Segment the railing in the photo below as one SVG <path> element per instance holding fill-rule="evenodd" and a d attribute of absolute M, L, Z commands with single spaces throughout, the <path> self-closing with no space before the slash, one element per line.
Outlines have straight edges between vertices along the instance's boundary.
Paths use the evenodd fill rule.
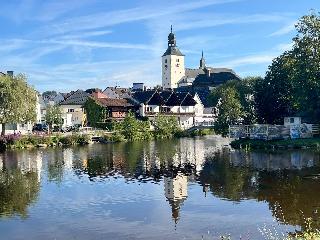
<path fill-rule="evenodd" d="M 176 112 L 178 113 L 172 112 L 145 112 L 145 115 L 148 116 L 154 116 L 160 114 L 162 115 L 175 116 L 183 115 L 187 116 L 188 115 L 193 116 L 196 114 L 193 112 L 186 113 L 180 112 Z"/>

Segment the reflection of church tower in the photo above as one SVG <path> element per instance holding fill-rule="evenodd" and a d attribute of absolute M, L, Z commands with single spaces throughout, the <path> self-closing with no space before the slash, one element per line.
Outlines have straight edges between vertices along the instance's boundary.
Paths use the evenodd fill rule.
<path fill-rule="evenodd" d="M 3 167 L 4 163 L 3 165 L 4 160 L 0 154 L 0 171 L 4 170 L 3 169 Z"/>
<path fill-rule="evenodd" d="M 163 54 L 162 59 L 162 87 L 165 89 L 173 89 L 178 87 L 178 83 L 185 75 L 185 71 L 184 56 L 180 51 L 176 44 L 176 39 L 175 35 L 172 30 L 172 25 L 171 28 L 171 32 L 168 36 L 168 47 L 165 53 Z"/>
<path fill-rule="evenodd" d="M 187 189 L 188 181 L 187 176 L 182 174 L 183 173 L 178 173 L 176 177 L 170 178 L 172 177 L 164 177 L 165 196 L 167 199 L 169 203 L 172 208 L 172 217 L 176 224 L 177 223 L 180 217 L 180 207 L 188 196 Z"/>

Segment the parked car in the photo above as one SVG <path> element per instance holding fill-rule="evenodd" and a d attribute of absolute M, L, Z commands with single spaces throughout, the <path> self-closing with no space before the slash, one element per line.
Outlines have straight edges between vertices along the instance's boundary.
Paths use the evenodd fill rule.
<path fill-rule="evenodd" d="M 42 123 L 38 124 L 35 124 L 33 127 L 32 131 L 37 131 L 44 132 L 48 131 L 48 126 L 45 124 L 40 124 Z"/>

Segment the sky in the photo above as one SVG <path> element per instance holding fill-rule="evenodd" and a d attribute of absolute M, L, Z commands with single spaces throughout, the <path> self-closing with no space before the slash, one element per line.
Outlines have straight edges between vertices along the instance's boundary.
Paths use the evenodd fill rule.
<path fill-rule="evenodd" d="M 207 64 L 212 67 L 223 67 L 232 68 L 240 77 L 264 75 L 273 58 L 291 48 L 292 38 L 296 34 L 294 26 L 300 17 L 313 11 L 320 11 L 320 0 L 153 0 L 0 0 L 0 71 L 12 70 L 16 73 L 24 73 L 28 78 L 28 82 L 39 91 L 54 90 L 65 92 L 78 89 L 97 88 L 103 89 L 108 86 L 131 87 L 133 82 L 144 82 L 148 86 L 154 86 L 161 83 L 161 57 L 167 47 L 167 37 L 171 24 L 177 39 L 177 45 L 185 55 L 186 68 L 198 68 L 203 49 Z"/>

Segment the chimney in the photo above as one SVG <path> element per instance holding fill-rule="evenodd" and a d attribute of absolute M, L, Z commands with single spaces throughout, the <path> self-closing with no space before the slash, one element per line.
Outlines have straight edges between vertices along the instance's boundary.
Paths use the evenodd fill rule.
<path fill-rule="evenodd" d="M 206 68 L 207 77 L 210 77 L 211 74 L 211 70 L 208 68 Z"/>
<path fill-rule="evenodd" d="M 13 77 L 13 75 L 14 71 L 7 71 L 7 75 L 11 77 Z"/>

